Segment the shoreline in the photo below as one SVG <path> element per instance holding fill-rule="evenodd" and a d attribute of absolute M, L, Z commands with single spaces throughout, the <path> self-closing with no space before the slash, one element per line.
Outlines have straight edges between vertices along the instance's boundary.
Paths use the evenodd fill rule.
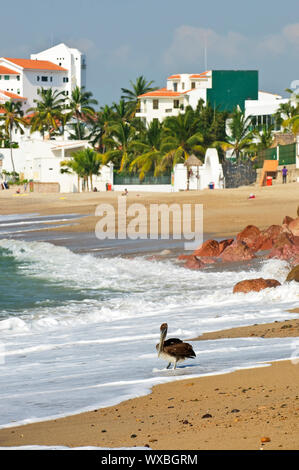
<path fill-rule="evenodd" d="M 250 224 L 263 229 L 273 224 L 281 224 L 284 216 L 288 215 L 292 216 L 296 214 L 298 203 L 296 195 L 298 188 L 298 183 L 290 183 L 286 186 L 282 184 L 269 187 L 250 186 L 232 189 L 216 190 L 188 191 L 174 193 L 130 192 L 126 198 L 127 205 L 137 203 L 141 204 L 149 211 L 150 204 L 202 204 L 204 213 L 203 222 L 205 232 L 214 236 L 229 237 L 234 236 L 246 226 Z M 103 203 L 113 205 L 117 217 L 118 200 L 121 196 L 121 192 L 71 193 L 56 193 L 50 194 L 36 193 L 14 194 L 12 190 L 0 191 L 0 215 L 12 214 L 37 213 L 41 215 L 68 214 L 74 214 L 85 215 L 84 219 L 73 220 L 77 223 L 68 227 L 68 232 L 94 232 L 99 217 L 94 214 L 98 205 Z M 144 223 L 140 231 L 148 233 L 149 225 Z M 63 224 L 53 231 L 65 231 Z M 251 193 L 256 195 L 256 199 L 248 199 Z M 191 214 L 191 223 L 194 224 L 194 214 Z"/>
<path fill-rule="evenodd" d="M 20 426 L 0 429 L 0 447 L 33 445 L 77 447 L 91 446 L 100 447 L 149 447 L 153 449 L 204 449 L 209 450 L 260 449 L 297 449 L 299 438 L 299 429 L 296 423 L 299 407 L 299 400 L 296 393 L 299 383 L 299 374 L 294 373 L 294 365 L 285 359 L 260 367 L 189 379 L 181 379 L 155 386 L 149 394 L 122 402 L 118 405 L 47 421 L 41 421 Z M 274 195 L 281 197 L 282 189 L 270 192 L 273 188 L 240 188 L 229 191 L 224 199 L 221 192 L 204 192 L 189 194 L 136 195 L 131 193 L 127 201 L 147 203 L 168 202 L 195 203 L 199 197 L 210 213 L 204 224 L 205 232 L 221 237 L 234 236 L 249 223 L 263 228 L 274 223 L 280 224 L 284 215 L 293 215 L 297 207 L 296 199 L 291 196 L 292 206 L 289 197 L 283 205 L 286 210 L 273 205 L 272 213 L 264 215 L 264 206 L 275 204 L 271 200 Z M 118 194 L 88 194 L 78 195 L 44 195 L 30 194 L 22 199 L 22 210 L 20 210 L 18 197 L 4 197 L 8 203 L 2 213 L 37 213 L 41 215 L 72 214 L 86 215 L 81 219 L 74 219 L 75 225 L 52 228 L 50 232 L 63 232 L 92 233 L 97 219 L 91 213 L 100 201 L 115 204 Z M 290 319 L 278 322 L 254 325 L 207 333 L 190 341 L 256 336 L 261 337 L 299 337 L 299 319 L 292 319 L 291 313 L 299 313 L 299 309 L 290 311 Z M 246 200 L 246 194 L 255 189 L 262 199 L 258 203 Z M 259 403 L 258 389 L 267 390 L 267 395 L 262 395 Z M 262 437 L 270 437 L 270 442 L 261 443 Z M 209 198 L 216 199 L 210 204 Z M 247 394 L 251 389 L 252 397 Z M 166 432 L 162 429 L 166 425 Z"/>
<path fill-rule="evenodd" d="M 216 373 L 185 379 L 175 377 L 169 382 L 153 386 L 148 394 L 128 399 L 111 406 L 51 419 L 14 426 L 0 427 L 0 447 L 4 448 L 30 446 L 61 447 L 76 448 L 80 447 L 119 448 L 149 447 L 153 450 L 244 450 L 273 449 L 294 450 L 298 448 L 299 432 L 299 397 L 297 393 L 299 382 L 298 362 L 293 363 L 288 359 L 266 362 L 224 373 Z M 262 338 L 271 337 L 299 337 L 299 318 L 270 323 L 254 325 L 206 333 L 197 338 L 188 340 L 193 342 L 232 338 L 258 336 Z M 163 421 L 167 420 L 167 437 L 163 431 Z M 264 444 L 261 439 L 270 435 L 270 441 Z M 299 313 L 299 309 L 292 309 L 290 313 Z M 286 408 L 282 415 L 279 408 Z M 259 396 L 258 390 L 262 390 L 263 394 Z M 227 435 L 223 436 L 224 428 Z M 292 391 L 294 400 L 290 396 Z"/>
<path fill-rule="evenodd" d="M 154 386 L 149 394 L 124 401 L 116 405 L 61 418 L 18 426 L 0 429 L 0 447 L 5 448 L 23 446 L 43 446 L 52 447 L 61 446 L 70 448 L 85 447 L 98 447 L 102 449 L 145 447 L 155 450 L 293 450 L 298 449 L 299 427 L 299 399 L 298 394 L 299 376 L 292 361 L 285 360 L 275 362 L 263 363 L 258 367 L 237 370 L 232 372 L 170 382 L 165 384 Z"/>

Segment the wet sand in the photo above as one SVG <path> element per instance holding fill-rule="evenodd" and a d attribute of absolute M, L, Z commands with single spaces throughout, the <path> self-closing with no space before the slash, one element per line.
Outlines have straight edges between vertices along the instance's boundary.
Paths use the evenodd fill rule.
<path fill-rule="evenodd" d="M 299 183 L 291 183 L 287 185 L 278 185 L 271 187 L 259 187 L 253 186 L 234 189 L 219 190 L 187 191 L 176 193 L 162 193 L 130 192 L 126 198 L 127 205 L 140 202 L 148 210 L 150 204 L 203 204 L 204 232 L 221 236 L 232 236 L 249 224 L 257 225 L 261 230 L 273 224 L 281 224 L 285 215 L 296 217 L 298 202 Z M 119 192 L 110 192 L 63 194 L 58 193 L 50 194 L 28 193 L 18 195 L 12 190 L 7 191 L 0 191 L 0 214 L 37 213 L 41 215 L 66 214 L 82 214 L 87 217 L 77 220 L 75 224 L 68 227 L 68 231 L 85 232 L 94 232 L 96 224 L 100 219 L 94 214 L 97 206 L 103 203 L 110 204 L 114 207 L 117 220 L 119 197 L 123 198 Z M 149 220 L 141 223 L 140 232 L 146 232 L 149 227 Z M 251 193 L 256 195 L 256 199 L 248 199 Z M 56 230 L 65 230 L 62 226 Z"/>
<path fill-rule="evenodd" d="M 299 437 L 299 364 L 295 365 L 288 361 L 281 361 L 262 367 L 237 371 L 229 374 L 209 376 L 191 380 L 180 380 L 154 387 L 151 394 L 123 402 L 115 406 L 51 421 L 31 424 L 25 426 L 0 430 L 0 446 L 16 446 L 35 445 L 79 447 L 94 446 L 103 448 L 142 447 L 146 446 L 154 450 L 260 450 L 291 450 L 298 449 Z"/>
<path fill-rule="evenodd" d="M 173 382 L 154 387 L 149 395 L 129 400 L 115 406 L 51 421 L 40 422 L 14 428 L 0 429 L 0 447 L 34 445 L 79 447 L 92 446 L 109 448 L 120 447 L 149 447 L 153 449 L 251 450 L 266 449 L 299 449 L 299 364 L 289 361 L 279 361 L 266 366 L 238 371 L 228 374 L 203 377 L 191 380 L 175 380 L 175 371 Z M 296 216 L 298 201 L 298 183 L 265 188 L 240 188 L 234 190 L 163 194 L 128 194 L 127 203 L 140 202 L 147 206 L 151 203 L 204 203 L 204 231 L 215 235 L 232 236 L 249 224 L 253 224 L 262 229 L 274 224 L 281 224 L 285 215 Z M 93 215 L 98 204 L 105 202 L 117 207 L 117 197 L 121 194 L 105 193 L 56 195 L 30 194 L 24 196 L 2 191 L 0 195 L 0 214 L 37 213 L 42 215 L 71 213 L 82 214 L 88 216 L 77 220 L 77 224 L 66 228 L 69 232 L 92 233 L 98 218 Z M 299 313 L 299 309 L 290 313 L 290 320 L 246 327 L 205 334 L 196 340 L 200 340 L 247 336 L 274 337 L 284 337 L 297 338 L 299 329 L 299 320 L 291 318 L 293 313 Z M 248 200 L 249 193 L 256 193 L 256 199 Z M 65 232 L 65 226 L 54 230 Z"/>

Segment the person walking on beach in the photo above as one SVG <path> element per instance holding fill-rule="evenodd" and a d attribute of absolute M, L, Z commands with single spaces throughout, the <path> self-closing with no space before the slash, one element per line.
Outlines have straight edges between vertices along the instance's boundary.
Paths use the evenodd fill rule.
<path fill-rule="evenodd" d="M 284 166 L 282 170 L 283 182 L 283 184 L 286 184 L 287 178 L 288 169 Z"/>

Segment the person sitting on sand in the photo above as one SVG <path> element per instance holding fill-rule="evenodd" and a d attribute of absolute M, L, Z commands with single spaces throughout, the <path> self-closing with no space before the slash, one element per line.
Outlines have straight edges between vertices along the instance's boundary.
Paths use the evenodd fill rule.
<path fill-rule="evenodd" d="M 128 192 L 127 187 L 122 194 L 123 196 L 127 196 L 128 194 Z"/>

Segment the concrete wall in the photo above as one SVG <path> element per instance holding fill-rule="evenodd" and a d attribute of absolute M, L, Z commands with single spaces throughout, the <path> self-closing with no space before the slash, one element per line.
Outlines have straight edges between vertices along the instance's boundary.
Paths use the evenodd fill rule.
<path fill-rule="evenodd" d="M 60 185 L 57 183 L 46 183 L 34 182 L 32 186 L 33 186 L 33 192 L 44 193 L 59 193 L 60 191 Z"/>
<path fill-rule="evenodd" d="M 286 165 L 286 166 L 288 170 L 287 183 L 295 182 L 299 182 L 299 168 L 296 168 L 296 165 Z M 279 166 L 278 167 L 277 178 L 272 180 L 272 184 L 274 185 L 278 184 L 282 184 L 282 170 L 283 166 L 281 165 Z M 257 175 L 256 184 L 260 186 L 260 182 L 262 171 L 262 169 L 257 169 Z"/>
<path fill-rule="evenodd" d="M 207 149 L 205 157 L 205 162 L 201 167 L 193 166 L 191 168 L 192 173 L 189 178 L 189 190 L 200 190 L 207 189 L 212 182 L 214 185 L 215 189 L 222 189 L 224 183 L 222 166 L 219 162 L 218 153 L 216 149 Z M 174 191 L 178 191 L 187 190 L 188 186 L 187 167 L 183 164 L 179 164 L 175 166 L 174 173 Z"/>
<path fill-rule="evenodd" d="M 54 183 L 59 184 L 60 192 L 77 192 L 81 190 L 81 184 L 79 184 L 77 175 L 72 173 L 61 173 L 61 161 L 71 158 L 73 152 L 90 146 L 87 141 L 51 141 L 33 140 L 31 141 L 24 141 L 20 142 L 20 148 L 13 150 L 13 156 L 16 172 L 19 173 L 21 178 L 31 180 L 42 183 Z M 93 185 L 100 191 L 106 190 L 106 183 L 113 183 L 113 166 L 108 165 L 101 168 L 100 176 L 93 176 Z M 12 172 L 12 166 L 10 153 L 10 149 L 0 149 L 0 152 L 4 157 L 2 162 L 4 171 Z"/>

